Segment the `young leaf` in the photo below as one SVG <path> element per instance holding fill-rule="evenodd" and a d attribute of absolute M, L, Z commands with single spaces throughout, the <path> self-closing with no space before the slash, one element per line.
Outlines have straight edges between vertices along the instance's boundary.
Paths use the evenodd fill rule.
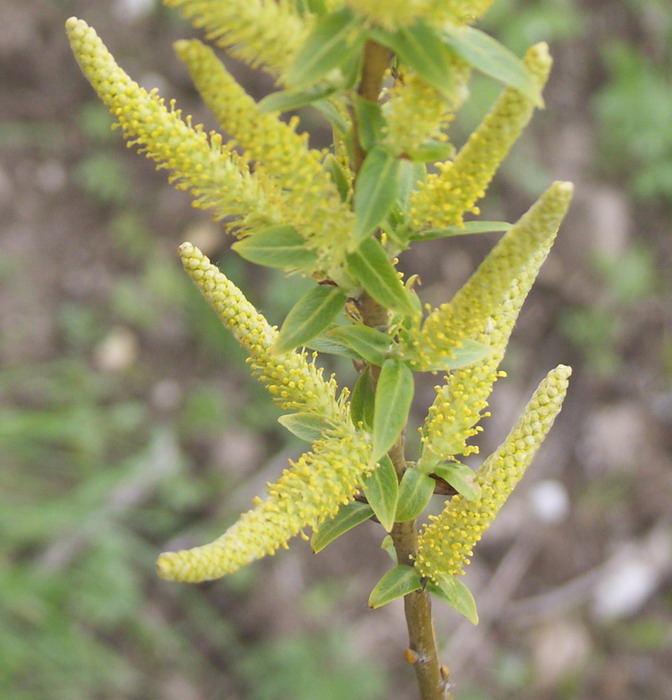
<path fill-rule="evenodd" d="M 269 94 L 259 102 L 257 106 L 260 112 L 265 113 L 269 113 L 277 111 L 282 112 L 291 111 L 326 98 L 337 92 L 337 88 L 333 86 L 323 85 L 318 85 L 303 91 L 294 92 L 288 91 L 279 91 Z"/>
<path fill-rule="evenodd" d="M 380 105 L 376 102 L 371 101 L 355 95 L 354 100 L 359 136 L 359 141 L 365 152 L 371 151 L 380 139 L 385 122 Z"/>
<path fill-rule="evenodd" d="M 376 468 L 363 482 L 363 492 L 374 513 L 387 532 L 391 530 L 395 520 L 398 491 L 398 481 L 394 466 L 388 455 L 383 455 Z"/>
<path fill-rule="evenodd" d="M 322 525 L 318 531 L 314 533 L 311 539 L 311 547 L 314 553 L 317 553 L 323 549 L 329 544 L 342 535 L 373 516 L 373 511 L 369 505 L 357 501 L 353 501 L 340 508 L 336 516 Z"/>
<path fill-rule="evenodd" d="M 425 164 L 402 159 L 401 164 L 399 202 L 404 213 L 408 208 L 412 194 L 417 188 L 419 183 L 424 182 L 426 175 L 426 169 Z"/>
<path fill-rule="evenodd" d="M 353 38 L 353 29 L 362 21 L 347 10 L 340 11 L 320 17 L 298 54 L 286 77 L 286 83 L 290 89 L 298 90 L 313 84 L 360 50 L 364 40 L 363 35 Z"/>
<path fill-rule="evenodd" d="M 407 315 L 415 315 L 416 310 L 394 267 L 388 258 L 380 242 L 372 237 L 368 237 L 355 252 L 347 256 L 347 263 L 348 271 L 364 288 L 379 303 L 389 309 Z"/>
<path fill-rule="evenodd" d="M 386 573 L 377 583 L 371 593 L 368 602 L 368 606 L 373 609 L 380 607 L 394 600 L 420 589 L 422 585 L 421 579 L 415 568 L 407 565 L 399 565 Z"/>
<path fill-rule="evenodd" d="M 433 139 L 429 139 L 405 154 L 411 161 L 421 163 L 434 163 L 438 161 L 443 161 L 450 157 L 456 149 L 452 144 L 441 142 Z"/>
<path fill-rule="evenodd" d="M 414 382 L 412 372 L 406 364 L 400 360 L 389 358 L 384 361 L 378 379 L 375 394 L 375 408 L 373 424 L 372 454 L 370 459 L 374 462 L 378 461 L 394 443 L 406 425 L 414 391 Z"/>
<path fill-rule="evenodd" d="M 492 351 L 492 347 L 486 344 L 471 340 L 463 340 L 461 347 L 450 347 L 450 355 L 443 355 L 439 353 L 434 357 L 430 357 L 429 361 L 418 367 L 416 369 L 420 371 L 442 371 L 446 372 L 468 366 L 480 361 L 484 358 Z M 414 355 L 406 353 L 405 358 L 408 361 Z"/>
<path fill-rule="evenodd" d="M 392 49 L 402 61 L 415 71 L 419 76 L 446 97 L 450 96 L 452 84 L 451 78 L 452 68 L 449 59 L 449 50 L 439 34 L 428 24 L 424 20 L 420 19 L 411 26 L 393 33 L 378 29 L 371 31 L 372 38 Z"/>
<path fill-rule="evenodd" d="M 357 178 L 354 199 L 354 209 L 356 218 L 353 247 L 357 247 L 380 223 L 388 213 L 397 199 L 400 188 L 400 160 L 390 153 L 382 148 L 376 147 L 367 154 Z"/>
<path fill-rule="evenodd" d="M 452 607 L 476 626 L 478 623 L 478 615 L 475 601 L 470 591 L 457 577 L 445 575 L 438 584 L 430 580 L 427 583 L 427 590 L 438 598 Z"/>
<path fill-rule="evenodd" d="M 361 421 L 367 429 L 372 429 L 373 421 L 375 402 L 375 397 L 368 367 L 360 375 L 355 383 L 350 401 L 350 409 L 351 419 L 356 427 Z"/>
<path fill-rule="evenodd" d="M 323 166 L 330 176 L 337 188 L 342 201 L 347 201 L 351 193 L 351 187 L 342 166 L 333 154 L 328 154 L 323 163 Z"/>
<path fill-rule="evenodd" d="M 374 365 L 381 366 L 392 342 L 389 336 L 373 328 L 359 324 L 347 326 L 337 326 L 327 331 L 326 336 L 340 341 L 352 349 L 368 362 Z"/>
<path fill-rule="evenodd" d="M 316 262 L 316 257 L 313 252 L 305 248 L 305 241 L 291 225 L 274 226 L 247 237 L 233 244 L 232 248 L 243 258 L 256 264 L 272 267 L 302 269 L 311 267 Z"/>
<path fill-rule="evenodd" d="M 339 340 L 332 338 L 328 338 L 323 334 L 311 339 L 305 346 L 321 353 L 338 355 L 349 359 L 362 361 L 360 355 Z"/>
<path fill-rule="evenodd" d="M 395 517 L 395 522 L 404 522 L 412 520 L 422 513 L 429 501 L 433 493 L 435 486 L 435 481 L 430 477 L 415 468 L 408 468 L 404 474 L 399 486 L 399 491 L 397 509 Z"/>
<path fill-rule="evenodd" d="M 313 443 L 323 435 L 325 429 L 329 427 L 330 423 L 323 417 L 314 413 L 294 413 L 280 416 L 277 421 L 293 434 L 306 442 Z"/>
<path fill-rule="evenodd" d="M 318 15 L 322 15 L 326 13 L 328 8 L 325 0 L 306 0 L 307 9 L 311 12 Z"/>
<path fill-rule="evenodd" d="M 388 533 L 383 539 L 381 543 L 381 549 L 387 553 L 395 564 L 399 563 L 396 551 L 392 538 Z"/>
<path fill-rule="evenodd" d="M 473 501 L 480 497 L 481 489 L 475 482 L 475 472 L 467 466 L 458 462 L 448 462 L 444 463 L 438 463 L 422 469 L 425 474 L 433 474 L 442 479 L 455 488 L 465 499 Z"/>
<path fill-rule="evenodd" d="M 512 225 L 506 222 L 476 221 L 467 221 L 462 226 L 454 225 L 441 229 L 431 229 L 414 233 L 410 236 L 410 240 L 430 240 L 440 238 L 480 233 L 499 232 L 505 232 L 509 230 Z"/>
<path fill-rule="evenodd" d="M 314 103 L 312 106 L 316 108 L 330 123 L 335 131 L 343 135 L 348 131 L 348 123 L 331 101 L 327 99 L 325 99 Z"/>
<path fill-rule="evenodd" d="M 273 347 L 273 351 L 277 353 L 286 352 L 305 344 L 320 333 L 329 325 L 344 306 L 347 297 L 338 288 L 330 285 L 318 285 L 301 297 L 288 314 L 280 330 Z"/>
<path fill-rule="evenodd" d="M 539 86 L 535 82 L 523 62 L 508 49 L 492 37 L 477 29 L 465 26 L 461 27 L 446 25 L 443 29 L 444 40 L 454 52 L 478 70 L 504 84 L 515 88 L 531 100 L 539 107 L 544 107 Z"/>

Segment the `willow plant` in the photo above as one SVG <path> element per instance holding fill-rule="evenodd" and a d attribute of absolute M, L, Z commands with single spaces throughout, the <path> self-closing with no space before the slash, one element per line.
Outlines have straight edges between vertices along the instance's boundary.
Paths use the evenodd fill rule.
<path fill-rule="evenodd" d="M 229 140 L 202 128 L 153 91 L 145 91 L 120 68 L 93 29 L 80 19 L 68 19 L 66 28 L 77 62 L 131 145 L 169 171 L 169 182 L 192 195 L 194 206 L 208 210 L 237 240 L 231 248 L 249 262 L 309 277 L 315 284 L 290 310 L 280 328 L 273 327 L 230 280 L 190 242 L 178 248 L 184 269 L 222 322 L 247 351 L 250 368 L 285 413 L 279 422 L 309 445 L 238 521 L 211 543 L 158 556 L 158 575 L 167 580 L 193 583 L 222 577 L 276 550 L 298 534 L 309 537 L 315 553 L 366 520 L 380 523 L 382 545 L 393 561 L 371 592 L 368 603 L 373 609 L 403 596 L 410 640 L 404 658 L 415 667 L 421 698 L 435 700 L 448 694 L 448 670 L 439 662 L 431 615 L 432 595 L 477 623 L 475 600 L 460 579 L 474 547 L 522 476 L 560 411 L 571 369 L 562 365 L 548 372 L 504 442 L 474 470 L 459 460 L 479 451 L 472 441 L 487 413 L 488 399 L 519 311 L 551 247 L 572 196 L 571 183 L 555 181 L 516 223 L 481 221 L 477 206 L 500 164 L 542 100 L 541 92 L 552 64 L 545 43 L 532 46 L 521 60 L 472 24 L 487 10 L 491 0 L 164 0 L 205 32 L 208 41 L 273 77 L 278 89 L 259 102 L 251 98 L 209 46 L 198 40 L 178 41 L 174 49 Z M 399 254 L 424 241 L 494 231 L 504 234 L 454 298 L 436 308 L 421 303 L 418 275 L 404 276 L 397 268 Z M 459 151 L 449 141 L 448 126 L 465 98 L 472 69 L 502 83 L 502 94 Z M 419 453 L 408 460 L 403 441 L 414 391 L 414 373 L 436 374 L 435 396 L 420 431 Z M 285 121 L 280 115 L 310 104 L 332 125 L 333 145 L 327 150 L 312 149 L 296 115 Z M 341 387 L 317 365 L 322 352 L 350 357 L 359 374 L 353 387 Z M 442 511 L 416 525 L 435 493 L 447 498 Z"/>

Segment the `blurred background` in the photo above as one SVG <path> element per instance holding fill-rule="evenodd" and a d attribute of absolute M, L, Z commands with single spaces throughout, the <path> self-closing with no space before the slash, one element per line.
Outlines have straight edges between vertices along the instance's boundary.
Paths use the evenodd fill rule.
<path fill-rule="evenodd" d="M 125 70 L 147 87 L 155 87 L 209 127 L 214 127 L 171 49 L 172 40 L 198 33 L 154 0 L 0 1 L 0 454 L 0 696 L 12 700 L 119 700 L 147 698 L 166 700 L 399 700 L 416 697 L 413 674 L 403 661 L 406 634 L 401 601 L 371 613 L 365 605 L 370 589 L 390 563 L 380 550 L 381 528 L 367 523 L 315 557 L 299 538 L 291 548 L 218 582 L 192 586 L 162 582 L 153 573 L 157 552 L 208 541 L 222 532 L 304 447 L 275 422 L 280 413 L 246 371 L 242 354 L 181 271 L 175 248 L 186 239 L 202 247 L 276 324 L 307 283 L 249 267 L 227 249 L 231 241 L 145 160 L 126 148 L 71 56 L 62 25 L 74 13 L 94 26 Z M 545 105 L 500 172 L 482 208 L 485 219 L 514 221 L 555 178 L 574 181 L 576 201 L 521 317 L 506 360 L 508 379 L 498 382 L 480 449 L 484 457 L 503 439 L 534 387 L 560 361 L 575 368 L 565 408 L 529 473 L 477 550 L 465 580 L 475 594 L 482 622 L 475 628 L 446 606 L 435 604 L 437 633 L 459 700 L 672 699 L 672 230 L 672 9 L 666 0 L 498 0 L 481 25 L 520 55 L 534 41 L 548 41 L 555 60 Z M 498 238 L 486 235 L 422 243 L 401 259 L 404 270 L 421 273 L 423 298 L 435 304 L 447 300 Z M 471 98 L 454 125 L 452 140 L 460 145 L 500 91 L 497 84 L 475 77 Z M 267 76 L 228 63 L 256 99 L 272 90 Z M 330 138 L 318 114 L 308 109 L 301 116 L 320 147 Z M 420 425 L 436 378 L 419 382 L 414 420 Z M 327 362 L 345 384 L 355 377 L 347 363 Z M 409 459 L 418 440 L 410 430 Z"/>

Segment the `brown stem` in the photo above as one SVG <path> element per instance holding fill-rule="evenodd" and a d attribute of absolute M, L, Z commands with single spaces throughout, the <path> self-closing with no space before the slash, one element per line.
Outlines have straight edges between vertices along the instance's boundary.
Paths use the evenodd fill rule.
<path fill-rule="evenodd" d="M 377 102 L 381 90 L 383 77 L 391 59 L 391 52 L 385 47 L 369 39 L 365 45 L 361 80 L 359 84 L 357 92 L 359 96 L 373 102 Z M 357 174 L 364 160 L 366 154 L 360 143 L 358 124 L 356 119 L 352 113 L 352 119 L 354 130 L 354 161 L 352 165 L 353 173 Z"/>
<path fill-rule="evenodd" d="M 414 665 L 420 693 L 420 700 L 446 700 L 445 683 L 439 662 L 429 595 L 423 589 L 405 596 L 404 601 L 405 614 L 409 636 L 409 647 L 414 653 Z M 390 50 L 370 40 L 365 45 L 361 82 L 358 87 L 358 95 L 377 103 L 381 89 L 383 76 L 391 58 Z M 396 550 L 398 563 L 413 565 L 417 547 L 417 528 L 414 521 L 395 523 L 390 533 Z M 387 330 L 388 310 L 363 291 L 358 301 L 363 322 L 384 332 Z M 394 465 L 398 478 L 402 478 L 406 465 L 404 450 L 404 438 L 402 434 L 388 453 Z M 353 171 L 357 174 L 366 155 L 359 142 L 358 125 L 354 114 L 352 114 L 354 133 L 354 154 Z M 380 367 L 370 366 L 374 390 L 380 371 Z"/>
<path fill-rule="evenodd" d="M 429 594 L 421 589 L 404 597 L 404 607 L 409 639 L 409 648 L 416 654 L 414 665 L 420 693 L 420 700 L 446 700 L 445 683 L 439 662 Z M 395 523 L 390 534 L 394 544 L 398 563 L 412 565 L 417 551 L 417 529 L 415 521 Z M 381 327 L 380 321 L 387 318 L 387 310 L 369 297 L 361 307 L 364 323 Z M 400 480 L 406 467 L 404 451 L 404 438 L 402 434 L 388 453 L 394 465 L 398 477 Z M 379 368 L 371 366 L 371 375 L 374 386 L 379 372 Z"/>

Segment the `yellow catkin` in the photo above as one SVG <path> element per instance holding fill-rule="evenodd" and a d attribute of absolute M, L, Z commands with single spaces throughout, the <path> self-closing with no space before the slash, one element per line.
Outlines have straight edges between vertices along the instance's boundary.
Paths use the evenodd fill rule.
<path fill-rule="evenodd" d="M 384 136 L 384 143 L 395 152 L 400 154 L 412 152 L 430 138 L 447 143 L 446 129 L 453 117 L 455 111 L 469 94 L 466 86 L 470 72 L 470 66 L 455 56 L 449 62 L 451 69 L 445 80 L 450 87 L 449 96 L 443 95 L 413 72 L 404 72 L 389 92 L 389 98 L 383 107 L 383 111 L 387 124 Z"/>
<path fill-rule="evenodd" d="M 263 67 L 275 76 L 292 64 L 297 51 L 312 28 L 312 17 L 298 15 L 296 4 L 287 0 L 171 0 L 163 0 L 164 4 L 179 9 L 184 17 L 190 20 L 195 27 L 204 29 L 206 38 L 236 57 L 255 67 Z"/>
<path fill-rule="evenodd" d="M 455 25 L 471 24 L 481 17 L 489 8 L 492 4 L 494 0 L 428 0 L 426 9 L 424 16 L 429 20 L 437 24 L 448 23 Z"/>
<path fill-rule="evenodd" d="M 423 347 L 433 347 L 438 356 L 449 352 L 451 347 L 459 347 L 460 338 L 470 337 L 490 346 L 489 355 L 472 365 L 457 369 L 448 376 L 445 383 L 436 387 L 437 393 L 422 430 L 422 461 L 438 461 L 458 454 L 465 455 L 475 452 L 476 448 L 467 445 L 467 440 L 480 432 L 477 424 L 484 414 L 493 385 L 501 374 L 498 369 L 520 310 L 553 243 L 560 224 L 570 203 L 573 189 L 571 183 L 561 182 L 553 184 L 525 216 L 501 239 L 476 272 L 449 303 L 439 308 L 427 318 L 418 342 Z M 449 336 L 452 328 L 457 336 Z"/>
<path fill-rule="evenodd" d="M 439 584 L 444 575 L 459 575 L 469 563 L 474 547 L 489 526 L 512 491 L 523 476 L 533 457 L 549 431 L 562 405 L 571 372 L 569 367 L 561 365 L 549 373 L 542 382 L 509 435 L 496 451 L 487 458 L 477 473 L 475 481 L 481 488 L 481 495 L 477 500 L 469 501 L 459 494 L 447 502 L 444 510 L 439 516 L 430 516 L 430 521 L 420 533 L 415 565 L 420 574 Z"/>
<path fill-rule="evenodd" d="M 418 336 L 414 338 L 418 356 L 418 368 L 423 370 L 423 362 L 431 366 L 436 358 L 449 356 L 452 348 L 459 347 L 463 340 L 477 340 L 492 323 L 491 319 L 507 296 L 514 280 L 527 291 L 533 282 L 540 266 L 548 254 L 571 201 L 573 190 L 572 183 L 555 181 L 530 209 L 499 241 L 472 276 L 455 295 L 451 301 L 434 310 L 428 315 Z"/>
<path fill-rule="evenodd" d="M 199 125 L 192 126 L 190 117 L 183 119 L 179 110 L 175 110 L 171 102 L 169 109 L 155 91 L 147 92 L 129 77 L 117 64 L 94 30 L 83 21 L 73 17 L 67 20 L 66 28 L 73 52 L 84 74 L 100 98 L 118 122 L 127 141 L 157 163 L 157 168 L 172 171 L 168 179 L 177 189 L 189 191 L 195 197 L 194 206 L 210 210 L 215 220 L 234 215 L 238 217 L 237 226 L 245 228 L 248 222 L 254 221 L 256 226 L 263 227 L 278 223 L 281 206 L 279 193 L 275 187 L 250 174 L 247 164 L 227 146 L 223 145 L 221 136 L 213 132 L 206 134 Z"/>
<path fill-rule="evenodd" d="M 303 455 L 286 469 L 276 483 L 269 484 L 267 499 L 256 501 L 257 505 L 245 514 L 219 538 L 209 544 L 182 551 L 162 553 L 156 563 L 159 576 L 166 579 L 193 583 L 222 577 L 255 560 L 274 553 L 279 547 L 286 547 L 289 539 L 308 527 L 315 529 L 322 523 L 336 514 L 339 507 L 351 501 L 363 476 L 369 472 L 370 438 L 344 423 L 313 446 L 312 450 Z"/>
<path fill-rule="evenodd" d="M 183 243 L 179 249 L 184 268 L 203 295 L 207 302 L 248 353 L 253 374 L 264 383 L 278 405 L 285 410 L 317 413 L 329 420 L 340 421 L 345 420 L 344 397 L 336 398 L 337 386 L 333 376 L 327 382 L 322 375 L 322 369 L 317 367 L 313 361 L 308 361 L 306 352 L 271 353 L 271 347 L 277 336 L 277 332 L 245 297 L 241 291 L 197 248 L 190 243 Z"/>
<path fill-rule="evenodd" d="M 283 197 L 285 220 L 293 225 L 307 241 L 307 246 L 318 253 L 319 263 L 325 267 L 338 265 L 344 258 L 353 227 L 354 217 L 352 212 L 341 200 L 335 185 L 321 163 L 322 153 L 308 147 L 308 134 L 296 134 L 297 119 L 285 124 L 276 115 L 260 113 L 254 101 L 235 80 L 210 48 L 196 40 L 176 42 L 176 51 L 189 70 L 191 77 L 204 100 L 222 126 L 245 151 L 245 157 L 260 164 L 267 176 L 277 182 Z"/>
<path fill-rule="evenodd" d="M 475 203 L 483 197 L 492 177 L 530 119 L 535 106 L 534 101 L 514 88 L 507 88 L 484 120 L 469 138 L 454 160 L 439 165 L 440 172 L 429 176 L 412 197 L 409 215 L 412 225 L 418 230 L 445 227 L 462 223 L 462 216 L 467 212 L 478 213 Z M 539 88 L 543 87 L 550 71 L 551 61 L 546 44 L 540 43 L 530 48 L 523 60 Z"/>
<path fill-rule="evenodd" d="M 374 23 L 389 29 L 396 29 L 410 24 L 417 19 L 428 4 L 427 0 L 345 0 L 345 5 L 355 12 L 364 16 Z"/>

